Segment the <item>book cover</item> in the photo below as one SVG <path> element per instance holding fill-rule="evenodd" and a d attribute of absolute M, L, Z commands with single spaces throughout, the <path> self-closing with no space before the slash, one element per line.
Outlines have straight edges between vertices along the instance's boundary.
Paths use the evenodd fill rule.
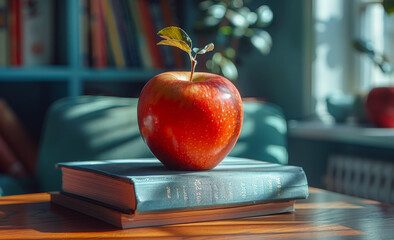
<path fill-rule="evenodd" d="M 52 64 L 54 51 L 54 18 L 53 14 L 54 10 L 53 1 L 49 0 L 22 0 L 22 64 L 26 66 L 39 66 Z"/>
<path fill-rule="evenodd" d="M 10 55 L 10 65 L 15 66 L 20 66 L 22 63 L 22 37 L 23 39 L 22 30 L 22 13 L 21 15 L 22 9 L 22 0 L 13 0 L 8 2 L 9 4 L 9 12 L 8 10 L 9 20 L 8 24 L 9 28 L 9 33 Z"/>
<path fill-rule="evenodd" d="M 103 0 L 104 12 L 105 21 L 106 25 L 107 33 L 109 37 L 109 43 L 116 67 L 120 68 L 124 68 L 126 66 L 124 52 L 122 49 L 122 45 L 121 44 L 118 29 L 117 31 L 116 21 L 113 8 L 110 0 Z"/>
<path fill-rule="evenodd" d="M 92 66 L 96 68 L 103 68 L 107 66 L 107 54 L 106 50 L 107 46 L 106 37 L 106 30 L 105 26 L 104 13 L 103 0 L 97 0 L 95 1 L 90 1 L 90 26 L 91 36 L 92 62 Z"/>
<path fill-rule="evenodd" d="M 132 24 L 135 30 L 136 40 L 138 48 L 138 54 L 141 60 L 141 65 L 146 69 L 153 69 L 153 62 L 151 54 L 149 52 L 148 44 L 145 36 L 142 30 L 142 22 L 141 13 L 138 9 L 138 1 L 133 0 L 129 0 L 127 1 L 129 9 L 129 10 L 132 20 Z"/>
<path fill-rule="evenodd" d="M 8 65 L 9 54 L 8 51 L 8 33 L 7 20 L 8 16 L 7 11 L 7 0 L 0 0 L 0 67 Z"/>
<path fill-rule="evenodd" d="M 0 172 L 16 176 L 23 176 L 27 175 L 27 173 L 24 167 L 6 142 L 0 134 Z"/>
<path fill-rule="evenodd" d="M 36 164 L 38 148 L 36 143 L 30 136 L 17 116 L 14 112 L 8 105 L 5 100 L 0 99 L 0 133 L 4 139 L 27 170 L 29 174 L 35 173 Z"/>
<path fill-rule="evenodd" d="M 261 203 L 306 198 L 308 194 L 308 186 L 306 177 L 302 168 L 293 166 L 282 165 L 241 158 L 226 157 L 216 168 L 206 171 L 172 171 L 167 169 L 156 159 L 138 159 L 103 161 L 64 163 L 56 165 L 62 169 L 62 176 L 63 182 L 62 191 L 97 201 L 124 212 L 148 212 L 226 206 Z"/>
<path fill-rule="evenodd" d="M 221 208 L 178 211 L 141 214 L 127 214 L 87 201 L 60 193 L 51 193 L 51 202 L 96 218 L 115 226 L 123 229 L 132 228 L 167 225 L 185 223 L 198 222 L 220 220 L 259 216 L 283 213 L 294 211 L 294 200 L 272 203 L 268 203 L 236 206 Z"/>

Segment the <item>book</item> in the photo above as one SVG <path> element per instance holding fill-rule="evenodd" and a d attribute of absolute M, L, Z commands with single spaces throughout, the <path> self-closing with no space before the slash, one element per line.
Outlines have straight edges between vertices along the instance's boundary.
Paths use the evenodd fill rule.
<path fill-rule="evenodd" d="M 147 1 L 137 1 L 137 3 L 140 19 L 139 23 L 141 24 L 142 33 L 145 37 L 148 49 L 148 53 L 151 57 L 154 69 L 161 69 L 165 67 L 164 60 L 161 51 L 157 45 L 159 39 L 155 31 L 155 27 L 153 21 L 153 17 L 150 10 L 150 3 Z"/>
<path fill-rule="evenodd" d="M 177 3 L 173 0 L 160 0 L 161 14 L 162 12 L 164 24 L 166 27 L 175 26 L 180 26 L 179 21 L 174 15 L 175 12 L 179 11 L 176 7 Z M 184 68 L 185 66 L 185 59 L 183 54 L 185 54 L 179 49 L 175 48 L 171 48 L 174 60 L 174 67 L 178 69 Z"/>
<path fill-rule="evenodd" d="M 38 147 L 36 142 L 32 138 L 25 128 L 20 120 L 14 112 L 9 106 L 5 100 L 0 99 L 0 133 L 17 157 L 22 163 L 30 175 L 31 174 L 35 173 L 36 162 L 37 158 Z"/>
<path fill-rule="evenodd" d="M 23 0 L 13 0 L 8 2 L 9 6 L 9 22 L 8 22 L 10 50 L 10 64 L 13 66 L 18 66 L 22 65 L 22 14 L 21 1 Z"/>
<path fill-rule="evenodd" d="M 7 0 L 0 0 L 0 67 L 8 65 L 9 54 L 8 51 L 8 31 L 7 20 L 8 16 L 7 11 Z"/>
<path fill-rule="evenodd" d="M 117 211 L 98 204 L 75 197 L 60 193 L 51 193 L 51 202 L 101 220 L 115 226 L 123 229 L 153 226 L 169 225 L 174 224 L 197 222 L 219 220 L 234 219 L 239 218 L 259 216 L 283 213 L 294 211 L 294 200 L 281 202 L 234 206 L 221 208 L 175 211 L 141 214 L 134 213 L 128 214 Z"/>
<path fill-rule="evenodd" d="M 138 1 L 133 0 L 129 0 L 127 1 L 129 10 L 131 17 L 131 21 L 133 26 L 135 30 L 136 40 L 138 48 L 138 55 L 140 56 L 142 68 L 143 67 L 146 69 L 152 69 L 153 67 L 153 62 L 151 54 L 149 54 L 149 50 L 147 40 L 143 32 L 142 27 L 141 13 L 138 9 Z"/>
<path fill-rule="evenodd" d="M 80 50 L 81 66 L 85 67 L 90 66 L 90 39 L 91 41 L 90 34 L 90 9 L 89 5 L 90 1 L 88 0 L 80 0 L 79 3 L 79 17 L 80 25 L 79 29 L 80 33 L 79 40 Z"/>
<path fill-rule="evenodd" d="M 120 41 L 118 29 L 117 29 L 115 16 L 113 8 L 110 0 L 103 0 L 104 14 L 107 32 L 109 40 L 109 43 L 114 60 L 116 67 L 121 68 L 126 67 L 125 59 L 124 55 L 124 51 L 122 50 L 122 46 Z"/>
<path fill-rule="evenodd" d="M 137 38 L 136 34 L 137 34 L 133 21 L 131 10 L 129 8 L 129 3 L 125 0 L 120 2 L 124 15 L 126 27 L 126 37 L 129 48 L 129 52 L 132 65 L 132 67 L 141 67 L 141 62 L 138 47 L 139 47 L 137 43 Z"/>
<path fill-rule="evenodd" d="M 137 63 L 134 63 L 132 57 L 133 53 L 131 52 L 130 43 L 130 42 L 127 35 L 128 28 L 127 30 L 127 21 L 131 21 L 130 20 L 126 18 L 122 3 L 121 1 L 117 0 L 112 0 L 111 2 L 112 8 L 114 12 L 116 26 L 119 39 L 123 53 L 124 59 L 125 59 L 125 63 L 127 67 L 131 67 Z"/>
<path fill-rule="evenodd" d="M 206 171 L 172 171 L 167 169 L 156 159 L 140 159 L 97 161 L 60 163 L 56 166 L 62 170 L 62 192 L 85 198 L 125 213 L 141 213 L 188 209 L 227 207 L 235 205 L 243 205 L 300 199 L 308 197 L 308 186 L 306 177 L 302 168 L 293 166 L 283 165 L 242 158 L 226 157 L 216 168 Z"/>
<path fill-rule="evenodd" d="M 150 5 L 150 9 L 152 18 L 156 33 L 168 26 L 165 26 L 163 22 L 164 22 L 164 20 L 161 7 L 158 0 L 151 0 L 149 1 Z M 164 66 L 167 68 L 174 68 L 175 65 L 173 55 L 170 49 L 174 47 L 164 46 L 160 46 L 159 50 L 164 61 Z M 159 39 L 156 41 L 158 42 L 161 40 Z"/>
<path fill-rule="evenodd" d="M 22 53 L 22 58 L 21 63 L 25 66 L 36 66 L 49 65 L 53 63 L 54 49 L 54 16 L 53 12 L 54 6 L 52 0 L 22 0 L 21 4 L 22 10 L 21 9 L 22 17 L 21 29 L 22 31 L 21 36 L 23 36 L 21 41 Z"/>
<path fill-rule="evenodd" d="M 91 40 L 92 47 L 91 45 L 92 53 L 92 66 L 96 68 L 103 68 L 107 66 L 107 61 L 106 50 L 107 46 L 106 37 L 106 32 L 104 16 L 103 0 L 98 0 L 94 1 L 90 1 L 90 22 Z"/>

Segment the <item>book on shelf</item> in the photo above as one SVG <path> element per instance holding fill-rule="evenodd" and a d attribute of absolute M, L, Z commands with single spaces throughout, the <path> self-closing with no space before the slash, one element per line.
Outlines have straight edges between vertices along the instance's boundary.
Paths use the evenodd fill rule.
<path fill-rule="evenodd" d="M 9 61 L 8 56 L 8 43 L 9 45 L 8 36 L 8 23 L 7 19 L 8 19 L 7 9 L 7 5 L 8 1 L 6 0 L 0 0 L 0 67 L 8 65 Z"/>
<path fill-rule="evenodd" d="M 174 16 L 173 12 L 179 11 L 179 9 L 176 9 L 176 4 L 175 0 L 160 0 L 160 6 L 162 10 L 161 10 L 164 23 L 165 26 L 180 26 L 180 24 L 178 18 Z M 174 67 L 178 69 L 184 68 L 185 66 L 185 61 L 184 57 L 183 52 L 176 48 L 169 48 L 171 49 L 174 60 Z"/>
<path fill-rule="evenodd" d="M 142 28 L 142 33 L 147 42 L 148 50 L 148 54 L 150 54 L 152 61 L 153 68 L 160 69 L 165 67 L 164 58 L 161 51 L 157 45 L 159 39 L 156 34 L 156 29 L 154 23 L 154 18 L 151 11 L 150 1 L 138 1 L 137 5 L 138 9 L 140 18 L 141 18 L 139 22 Z"/>
<path fill-rule="evenodd" d="M 80 0 L 79 3 L 79 17 L 80 21 L 79 28 L 79 35 L 80 33 L 79 40 L 80 52 L 81 66 L 85 67 L 90 66 L 90 40 L 91 42 L 90 35 L 91 37 L 90 30 L 90 9 L 89 5 L 90 1 L 88 0 Z"/>
<path fill-rule="evenodd" d="M 9 4 L 8 15 L 9 22 L 8 20 L 9 28 L 9 34 L 10 52 L 9 50 L 10 65 L 14 66 L 18 66 L 22 65 L 22 13 L 21 15 L 22 9 L 22 0 L 13 0 L 8 2 Z"/>
<path fill-rule="evenodd" d="M 4 0 L 0 0 L 0 66 L 4 66 L 8 65 L 15 66 L 34 66 L 51 64 L 53 60 L 54 40 L 54 1 L 48 0 L 14 0 L 10 1 Z"/>
<path fill-rule="evenodd" d="M 122 68 L 126 66 L 125 57 L 125 53 L 121 43 L 120 37 L 119 33 L 120 34 L 116 24 L 116 20 L 114 10 L 110 0 L 103 0 L 104 12 L 105 20 L 106 24 L 110 50 L 113 56 L 114 62 L 115 62 L 115 66 L 119 68 Z M 93 38 L 92 41 L 96 41 Z"/>
<path fill-rule="evenodd" d="M 60 163 L 56 166 L 62 170 L 62 192 L 90 200 L 112 209 L 125 213 L 142 214 L 152 212 L 214 208 L 284 201 L 306 198 L 308 194 L 308 186 L 306 177 L 302 168 L 294 166 L 283 165 L 241 158 L 227 157 L 216 168 L 205 171 L 174 171 L 166 169 L 157 159 L 138 159 Z"/>
<path fill-rule="evenodd" d="M 136 39 L 136 43 L 138 46 L 138 51 L 140 58 L 142 67 L 146 69 L 153 69 L 153 62 L 151 54 L 149 54 L 149 50 L 147 41 L 142 29 L 141 17 L 141 13 L 138 9 L 138 1 L 129 0 L 128 3 L 129 8 L 131 16 L 131 20 L 133 27 L 134 25 Z"/>
<path fill-rule="evenodd" d="M 162 10 L 160 4 L 159 0 L 150 0 L 150 9 L 154 27 L 155 32 L 156 33 L 167 26 L 164 23 L 164 15 L 162 14 L 163 8 Z M 159 50 L 164 63 L 164 67 L 169 68 L 173 68 L 175 67 L 173 52 L 171 51 L 173 47 L 167 46 L 161 46 L 158 48 Z M 157 42 L 161 41 L 160 40 L 155 33 L 155 39 L 156 41 L 153 47 L 157 47 Z"/>
<path fill-rule="evenodd" d="M 94 1 L 90 1 L 90 25 L 92 44 L 91 49 L 92 53 L 92 57 L 91 61 L 93 67 L 98 68 L 103 68 L 107 66 L 107 58 L 106 54 L 107 54 L 106 50 L 107 46 L 106 37 L 105 25 L 104 12 L 104 5 L 103 0 L 98 0 Z M 85 20 L 81 19 L 82 23 L 81 24 L 83 28 L 87 26 L 83 26 Z M 82 36 L 85 37 L 87 36 Z"/>
<path fill-rule="evenodd" d="M 51 193 L 51 202 L 79 212 L 101 220 L 117 227 L 124 229 L 142 227 L 166 225 L 185 223 L 208 221 L 232 219 L 268 215 L 290 212 L 294 211 L 294 200 L 271 203 L 266 203 L 246 205 L 236 205 L 229 207 L 216 208 L 198 209 L 199 210 L 188 209 L 181 211 L 175 211 L 153 212 L 143 214 L 135 213 L 128 214 L 104 206 L 88 200 L 62 193 Z"/>
<path fill-rule="evenodd" d="M 79 5 L 80 25 L 80 54 L 83 66 L 91 66 L 96 68 L 111 67 L 122 68 L 126 67 L 133 68 L 157 69 L 168 68 L 181 68 L 185 66 L 181 53 L 166 47 L 160 47 L 156 45 L 159 39 L 156 33 L 161 29 L 165 27 L 179 24 L 181 22 L 178 18 L 178 6 L 181 1 L 173 0 L 168 2 L 156 0 L 82 0 Z M 86 19 L 90 19 L 88 24 Z"/>
<path fill-rule="evenodd" d="M 22 3 L 22 37 L 22 57 L 21 64 L 25 66 L 37 66 L 48 65 L 53 62 L 54 46 L 54 5 L 54 1 L 50 0 L 23 0 Z"/>

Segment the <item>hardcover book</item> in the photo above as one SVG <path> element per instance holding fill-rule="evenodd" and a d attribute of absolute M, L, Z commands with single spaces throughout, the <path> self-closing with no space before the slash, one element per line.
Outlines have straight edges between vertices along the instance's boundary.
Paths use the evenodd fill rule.
<path fill-rule="evenodd" d="M 116 67 L 121 68 L 127 67 L 126 66 L 124 52 L 122 48 L 119 32 L 118 28 L 117 28 L 115 15 L 113 7 L 110 0 L 103 0 L 104 14 L 107 31 L 109 38 L 109 43 L 111 51 L 113 55 Z"/>
<path fill-rule="evenodd" d="M 193 210 L 173 211 L 157 212 L 141 214 L 136 213 L 126 214 L 103 206 L 92 202 L 83 200 L 79 198 L 60 193 L 51 193 L 51 202 L 96 218 L 120 228 L 124 229 L 151 226 L 155 226 L 175 224 L 207 221 L 231 219 L 276 214 L 294 211 L 294 200 L 288 201 L 247 205 L 242 205 L 220 208 Z"/>
<path fill-rule="evenodd" d="M 308 186 L 306 177 L 302 168 L 293 166 L 283 165 L 241 158 L 227 157 L 216 168 L 205 171 L 172 171 L 167 169 L 156 159 L 139 159 L 61 163 L 56 166 L 62 169 L 62 191 L 67 194 L 89 200 L 110 208 L 129 214 L 157 212 L 179 210 L 204 209 L 284 201 L 306 198 L 308 194 Z"/>
<path fill-rule="evenodd" d="M 91 61 L 93 67 L 98 68 L 103 68 L 107 66 L 107 60 L 106 51 L 107 47 L 106 36 L 106 30 L 105 26 L 104 13 L 103 0 L 98 0 L 96 1 L 90 1 L 90 21 L 91 29 L 90 27 L 91 35 L 91 43 L 92 57 Z"/>
<path fill-rule="evenodd" d="M 22 40 L 21 46 L 22 50 L 22 57 L 21 64 L 28 66 L 39 66 L 52 64 L 54 51 L 54 24 L 53 26 L 54 18 L 53 12 L 54 6 L 54 1 L 48 0 L 24 0 L 21 2 L 22 12 L 21 34 Z"/>
<path fill-rule="evenodd" d="M 0 67 L 8 65 L 8 60 L 9 56 L 8 51 L 9 46 L 8 39 L 8 34 L 7 17 L 8 19 L 7 12 L 7 0 L 0 0 Z"/>

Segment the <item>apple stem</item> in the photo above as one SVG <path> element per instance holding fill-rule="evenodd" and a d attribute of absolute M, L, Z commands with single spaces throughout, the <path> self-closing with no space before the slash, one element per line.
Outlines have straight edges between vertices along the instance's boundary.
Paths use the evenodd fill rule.
<path fill-rule="evenodd" d="M 193 73 L 194 73 L 197 62 L 196 59 L 197 53 L 194 58 L 190 53 L 189 55 L 191 62 L 191 72 L 189 81 L 192 81 L 193 77 Z"/>

